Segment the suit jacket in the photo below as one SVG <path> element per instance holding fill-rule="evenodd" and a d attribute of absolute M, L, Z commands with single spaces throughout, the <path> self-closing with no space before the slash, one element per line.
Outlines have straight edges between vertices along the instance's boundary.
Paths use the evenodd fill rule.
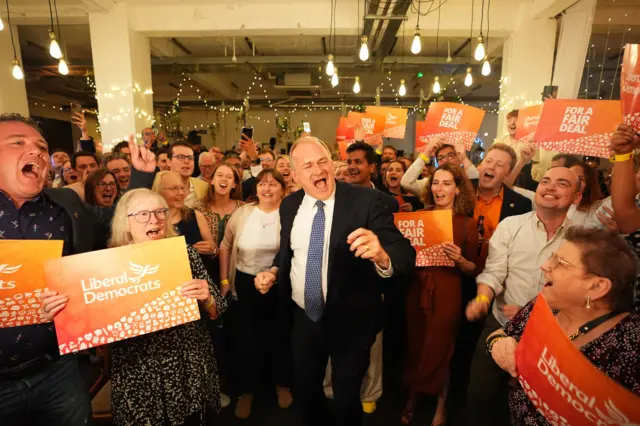
<path fill-rule="evenodd" d="M 382 327 L 384 316 L 382 295 L 383 281 L 372 262 L 355 257 L 349 249 L 347 238 L 350 233 L 362 227 L 375 233 L 389 256 L 393 267 L 393 276 L 406 274 L 415 267 L 416 252 L 395 226 L 385 198 L 389 196 L 373 189 L 336 182 L 335 202 L 329 248 L 327 297 L 323 319 L 331 344 L 344 349 L 369 347 Z M 300 190 L 283 199 L 280 209 L 281 231 L 280 250 L 274 262 L 279 269 L 279 282 L 278 287 L 285 330 L 289 329 L 291 317 L 295 304 L 292 299 L 292 285 L 290 279 L 292 252 L 290 242 L 294 220 L 305 195 L 304 191 Z"/>
<path fill-rule="evenodd" d="M 532 211 L 532 205 L 531 200 L 519 194 L 508 187 L 503 185 L 504 192 L 503 199 L 499 221 L 501 221 L 508 217 L 524 214 Z M 470 180 L 477 190 L 478 184 L 478 179 Z"/>

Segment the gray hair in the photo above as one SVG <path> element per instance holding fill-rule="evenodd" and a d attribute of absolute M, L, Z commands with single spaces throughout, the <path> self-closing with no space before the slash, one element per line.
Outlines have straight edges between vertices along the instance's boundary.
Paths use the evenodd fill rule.
<path fill-rule="evenodd" d="M 303 136 L 295 141 L 290 150 L 289 155 L 291 159 L 291 169 L 293 170 L 295 169 L 294 152 L 296 148 L 300 145 L 308 143 L 315 143 L 321 145 L 327 153 L 330 160 L 332 155 L 331 151 L 327 145 L 323 141 L 318 138 L 311 136 Z"/>
<path fill-rule="evenodd" d="M 200 154 L 198 160 L 198 165 L 201 166 L 203 158 L 210 158 L 214 164 L 215 166 L 215 159 L 212 153 L 208 152 L 204 152 Z"/>
<path fill-rule="evenodd" d="M 111 232 L 111 236 L 108 245 L 110 247 L 118 247 L 133 244 L 134 242 L 130 231 L 128 215 L 130 211 L 136 206 L 140 199 L 145 198 L 151 198 L 158 202 L 162 207 L 168 209 L 168 205 L 161 195 L 148 189 L 136 189 L 126 192 L 120 199 L 116 206 L 112 221 Z M 175 237 L 176 234 L 171 224 L 168 215 L 165 224 L 165 238 Z"/>

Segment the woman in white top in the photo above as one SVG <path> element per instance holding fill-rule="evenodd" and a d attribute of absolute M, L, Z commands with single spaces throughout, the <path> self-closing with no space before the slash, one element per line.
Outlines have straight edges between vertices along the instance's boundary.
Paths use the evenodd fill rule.
<path fill-rule="evenodd" d="M 286 190 L 286 182 L 277 170 L 270 169 L 261 171 L 256 178 L 257 203 L 248 204 L 238 209 L 231 217 L 226 228 L 219 255 L 222 292 L 226 295 L 230 290 L 237 299 L 228 321 L 233 358 L 237 367 L 234 383 L 241 395 L 236 407 L 235 413 L 238 418 L 244 419 L 250 416 L 254 390 L 261 371 L 271 371 L 275 382 L 279 405 L 286 409 L 292 402 L 291 392 L 285 387 L 287 366 L 286 357 L 281 353 L 286 353 L 286 344 L 277 340 L 277 292 L 259 293 L 254 286 L 255 275 L 270 268 L 279 249 L 280 235 L 279 207 Z"/>
<path fill-rule="evenodd" d="M 579 178 L 581 185 L 582 199 L 578 205 L 572 205 L 567 214 L 573 224 L 588 227 L 605 228 L 612 232 L 617 233 L 618 229 L 617 224 L 613 218 L 613 210 L 610 197 L 603 199 L 597 179 L 597 172 L 582 161 L 570 168 Z"/>

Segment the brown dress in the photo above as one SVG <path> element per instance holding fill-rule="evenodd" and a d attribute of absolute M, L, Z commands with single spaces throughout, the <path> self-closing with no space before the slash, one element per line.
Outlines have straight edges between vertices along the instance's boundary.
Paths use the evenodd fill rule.
<path fill-rule="evenodd" d="M 417 267 L 410 281 L 406 306 L 406 313 L 408 332 L 408 347 L 404 371 L 404 381 L 411 391 L 434 395 L 440 391 L 449 373 L 449 364 L 454 352 L 457 334 L 462 311 L 461 281 L 464 273 L 456 267 Z M 453 215 L 454 243 L 461 248 L 463 257 L 469 261 L 476 263 L 479 241 L 476 221 L 464 215 Z"/>

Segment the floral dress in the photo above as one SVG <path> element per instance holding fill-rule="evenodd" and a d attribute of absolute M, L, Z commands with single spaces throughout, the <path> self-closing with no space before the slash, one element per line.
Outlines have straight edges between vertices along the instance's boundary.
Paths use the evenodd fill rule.
<path fill-rule="evenodd" d="M 237 200 L 235 202 L 235 207 L 232 213 L 221 217 L 219 214 L 212 212 L 209 206 L 205 205 L 204 200 L 199 200 L 194 204 L 194 209 L 200 211 L 204 215 L 206 219 L 213 237 L 215 244 L 219 247 L 221 242 L 224 237 L 226 224 L 229 218 L 236 210 L 244 205 L 244 202 Z"/>
<path fill-rule="evenodd" d="M 627 242 L 638 258 L 638 263 L 640 266 L 640 230 L 630 234 L 625 237 L 625 241 Z M 640 313 L 640 273 L 636 279 L 636 283 L 634 291 L 634 310 L 636 313 Z"/>
<path fill-rule="evenodd" d="M 579 348 L 582 354 L 596 367 L 607 376 L 619 384 L 634 393 L 640 395 L 640 344 L 640 315 L 632 313 L 626 316 L 612 328 L 593 340 Z M 550 424 L 537 410 L 520 385 L 518 385 L 510 391 L 509 401 L 513 426 L 545 426 Z M 507 323 L 503 329 L 507 335 L 519 341 L 524 331 L 536 299 L 534 298 L 514 316 L 512 320 Z"/>
<path fill-rule="evenodd" d="M 200 425 L 206 425 L 206 412 L 217 412 L 220 407 L 220 395 L 218 373 L 213 347 L 205 323 L 209 315 L 201 309 L 201 320 L 115 343 L 112 348 L 112 401 L 113 421 L 116 426 L 154 426 L 177 425 L 184 423 L 186 419 L 200 418 Z M 193 279 L 203 279 L 208 281 L 210 291 L 215 300 L 219 316 L 226 310 L 227 303 L 205 269 L 197 251 L 190 246 L 187 246 Z"/>

